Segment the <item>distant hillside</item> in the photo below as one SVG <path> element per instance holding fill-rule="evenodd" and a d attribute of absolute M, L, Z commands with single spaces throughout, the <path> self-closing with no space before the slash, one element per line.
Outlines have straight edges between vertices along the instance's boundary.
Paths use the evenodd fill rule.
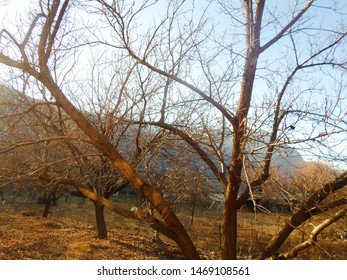
<path fill-rule="evenodd" d="M 0 85 L 0 114 L 8 113 L 8 109 L 9 105 L 13 103 L 14 99 L 13 95 L 10 90 L 10 89 L 4 86 L 5 85 Z"/>
<path fill-rule="evenodd" d="M 285 145 L 280 148 L 276 148 L 273 157 L 272 162 L 272 166 L 276 166 L 283 170 L 285 175 L 289 176 L 293 173 L 294 169 L 300 165 L 304 162 L 303 158 L 299 152 L 295 148 L 288 145 Z M 8 114 L 19 108 L 18 107 L 18 100 L 22 97 L 16 91 L 9 88 L 3 85 L 0 85 L 0 114 Z M 248 152 L 254 150 L 256 151 L 249 156 L 249 162 L 254 164 L 263 162 L 265 156 L 266 150 L 266 144 L 268 141 L 268 134 L 262 130 L 261 136 L 257 135 L 253 136 L 258 140 L 253 140 L 248 143 L 247 148 Z M 223 142 L 229 144 L 224 146 L 224 150 L 227 158 L 230 158 L 231 154 L 231 139 L 229 138 Z M 214 177 L 208 169 L 205 169 L 204 163 L 200 163 L 196 165 L 202 167 L 201 171 L 209 177 L 213 178 Z M 158 163 L 163 169 L 168 170 L 169 168 L 168 163 Z M 202 160 L 198 157 L 195 161 L 199 161 Z M 128 142 L 123 144 L 127 146 L 130 144 Z M 128 148 L 124 150 L 130 150 L 129 146 Z"/>
<path fill-rule="evenodd" d="M 279 143 L 278 147 L 275 148 L 272 159 L 271 163 L 271 167 L 278 167 L 286 176 L 290 176 L 304 161 L 303 157 L 296 148 L 287 144 Z M 250 153 L 248 157 L 249 163 L 255 167 L 264 162 L 265 157 L 267 149 L 267 143 L 269 143 L 269 137 L 267 132 L 261 131 L 262 135 L 254 137 L 258 140 L 253 139 L 248 142 L 246 148 L 246 152 Z M 231 153 L 230 145 L 229 147 L 225 147 L 226 152 L 229 157 Z M 228 141 L 224 141 L 227 143 L 232 140 Z"/>
<path fill-rule="evenodd" d="M 10 89 L 10 88 L 0 84 L 0 115 L 2 114 L 6 114 L 13 113 L 16 109 L 20 103 L 18 100 L 22 98 L 21 97 L 20 94 L 13 89 Z"/>
<path fill-rule="evenodd" d="M 291 176 L 293 172 L 305 162 L 301 154 L 293 147 L 289 146 L 285 146 L 285 147 L 278 150 L 277 151 L 273 156 L 273 165 L 275 165 L 281 170 L 283 170 L 285 175 L 287 176 Z"/>

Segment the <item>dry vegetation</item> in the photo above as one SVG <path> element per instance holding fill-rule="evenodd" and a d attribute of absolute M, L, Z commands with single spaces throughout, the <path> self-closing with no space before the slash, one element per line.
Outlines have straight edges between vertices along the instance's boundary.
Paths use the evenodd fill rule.
<path fill-rule="evenodd" d="M 1 206 L 0 227 L 0 243 L 1 241 L 0 256 L 1 259 L 155 259 L 166 258 L 158 256 L 153 247 L 150 237 L 143 232 L 132 231 L 120 221 L 114 220 L 109 223 L 109 237 L 106 241 L 95 238 L 96 232 L 96 228 L 94 225 L 93 209 L 88 207 L 74 209 L 70 211 L 67 209 L 61 210 L 57 209 L 52 211 L 51 216 L 45 219 L 40 217 L 41 207 L 31 205 L 30 208 L 24 205 L 17 206 L 15 210 L 12 206 Z M 117 223 L 122 225 L 117 227 Z"/>
<path fill-rule="evenodd" d="M 96 230 L 93 207 L 92 203 L 87 202 L 80 208 L 76 202 L 71 202 L 52 208 L 49 218 L 41 218 L 42 206 L 26 203 L 18 203 L 12 204 L 1 204 L 0 209 L 0 259 L 96 259 L 180 259 L 180 255 L 164 251 L 153 242 L 154 232 L 142 223 L 127 220 L 108 211 L 106 217 L 109 231 L 107 240 L 100 240 L 96 238 Z M 256 215 L 243 211 L 240 215 L 239 257 L 245 259 L 255 259 L 260 251 L 276 232 L 278 232 L 284 220 L 280 216 L 262 213 Z M 220 259 L 221 229 L 220 210 L 208 210 L 199 210 L 189 231 L 204 259 Z M 341 221 L 322 235 L 319 239 L 318 245 L 303 252 L 299 255 L 299 259 L 347 259 L 347 242 L 337 238 L 336 231 L 343 226 L 345 221 Z M 296 245 L 303 238 L 308 236 L 298 230 L 287 242 L 284 249 Z M 190 225 L 191 218 L 188 214 L 180 213 L 180 217 L 186 227 Z M 168 244 L 170 240 L 162 240 Z M 306 233 L 311 229 L 306 228 Z"/>

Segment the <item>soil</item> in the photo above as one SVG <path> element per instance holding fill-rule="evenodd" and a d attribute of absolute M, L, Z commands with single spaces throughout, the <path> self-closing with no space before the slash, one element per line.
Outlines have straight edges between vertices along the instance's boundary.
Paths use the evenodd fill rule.
<path fill-rule="evenodd" d="M 168 246 L 164 247 L 154 241 L 154 231 L 142 223 L 120 217 L 109 211 L 105 213 L 108 230 L 108 238 L 103 240 L 96 238 L 96 230 L 93 205 L 92 203 L 82 205 L 72 204 L 56 207 L 51 207 L 51 212 L 47 218 L 42 218 L 43 206 L 32 203 L 18 203 L 13 204 L 0 204 L 0 259 L 5 260 L 138 260 L 151 260 L 182 259 L 174 244 L 164 238 L 160 239 Z M 256 219 L 252 213 L 240 213 L 239 236 L 239 258 L 244 259 L 254 259 L 265 245 L 280 228 L 284 220 L 276 216 L 258 215 Z M 201 215 L 194 217 L 194 224 L 188 214 L 181 214 L 180 219 L 188 231 L 203 259 L 219 259 L 220 249 L 221 224 L 219 219 L 220 213 L 214 212 L 209 212 L 208 216 Z M 321 238 L 319 245 L 305 251 L 297 257 L 301 259 L 347 259 L 347 241 L 335 238 Z M 302 234 L 297 234 L 290 238 L 283 249 L 289 248 L 299 242 Z"/>
<path fill-rule="evenodd" d="M 17 259 L 24 260 L 30 259 L 43 260 L 74 260 L 78 259 L 89 260 L 125 259 L 129 260 L 134 259 L 169 259 L 177 257 L 163 253 L 158 250 L 155 244 L 152 240 L 152 236 L 146 235 L 146 232 L 141 232 L 125 230 L 110 226 L 108 233 L 108 238 L 103 240 L 96 238 L 96 227 L 85 218 L 78 217 L 77 213 L 62 216 L 52 215 L 47 218 L 42 218 L 39 208 L 26 210 L 22 205 L 20 210 L 14 210 L 13 207 L 3 207 L 0 208 L 0 259 L 5 260 L 13 260 Z"/>

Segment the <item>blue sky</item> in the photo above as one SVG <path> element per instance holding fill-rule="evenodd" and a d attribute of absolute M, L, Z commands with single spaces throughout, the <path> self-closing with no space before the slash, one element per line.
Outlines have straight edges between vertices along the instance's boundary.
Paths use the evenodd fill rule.
<path fill-rule="evenodd" d="M 341 6 L 340 15 L 333 14 L 330 10 L 322 7 L 333 1 L 320 0 L 315 4 L 320 8 L 309 11 L 309 15 L 314 16 L 313 27 L 326 26 L 334 27 L 343 21 L 347 13 L 347 7 L 343 0 L 339 5 Z M 278 69 L 282 67 L 290 69 L 290 65 L 282 64 L 283 60 L 276 61 L 278 57 L 285 57 L 284 46 L 290 46 L 290 40 L 284 40 L 278 45 L 274 46 L 260 57 L 259 66 L 271 65 Z M 18 6 L 18 1 L 11 0 L 7 0 L 5 5 L 0 10 L 0 25 L 5 21 L 9 21 L 15 23 L 17 13 L 28 10 L 31 0 L 22 0 Z M 287 22 L 286 17 L 290 16 L 289 4 L 297 1 L 282 1 L 268 0 L 267 4 L 269 8 L 265 13 L 269 15 L 273 11 L 282 16 L 277 24 L 278 29 Z M 235 29 L 229 32 L 230 22 L 227 16 L 216 13 L 219 9 L 215 3 L 210 6 L 208 16 L 211 16 L 211 22 L 217 25 L 217 29 L 221 32 L 225 31 L 231 33 L 239 30 Z M 317 101 L 323 101 L 325 92 L 328 94 L 335 86 L 332 79 L 327 76 L 317 75 L 313 75 L 315 80 L 319 82 L 320 94 L 316 95 Z M 259 79 L 256 83 L 256 92 L 254 101 L 262 101 L 265 96 L 271 96 L 271 89 L 264 79 Z M 166 1 L 160 1 L 153 9 L 149 10 L 141 15 L 145 18 L 147 22 L 151 22 L 149 19 L 153 18 L 165 9 Z M 340 141 L 339 145 L 335 147 L 336 151 L 342 153 L 344 157 L 347 157 L 346 133 L 336 137 L 335 141 Z M 297 129 L 299 130 L 292 133 L 293 139 L 301 137 L 305 129 L 305 122 L 297 122 Z M 265 28 L 263 34 L 263 42 L 265 42 L 277 32 L 273 27 Z M 306 44 L 301 44 L 298 40 L 297 45 L 298 49 L 301 54 L 301 62 L 305 57 L 307 51 Z M 340 103 L 340 108 L 347 108 L 347 98 Z M 303 90 L 307 81 L 300 81 L 300 86 Z M 244 48 L 244 44 L 240 43 L 241 44 L 233 46 L 240 49 Z M 195 1 L 195 6 L 201 5 L 202 1 Z M 306 1 L 298 1 L 300 8 Z M 287 55 L 294 59 L 293 53 L 291 53 Z M 267 69 L 258 72 L 265 74 Z M 270 18 L 265 16 L 263 22 Z M 276 86 L 281 87 L 281 81 Z M 241 3 L 241 1 L 234 1 L 237 3 Z M 347 95 L 344 89 L 343 94 Z M 235 10 L 236 15 L 239 11 Z M 241 28 L 240 33 L 244 32 Z M 187 2 L 192 4 L 192 1 Z M 242 12 L 239 13 L 242 17 Z M 316 36 L 319 36 L 319 31 Z M 346 163 L 344 168 L 347 168 Z M 276 4 L 276 11 L 274 8 Z M 345 79 L 344 83 L 347 85 Z"/>

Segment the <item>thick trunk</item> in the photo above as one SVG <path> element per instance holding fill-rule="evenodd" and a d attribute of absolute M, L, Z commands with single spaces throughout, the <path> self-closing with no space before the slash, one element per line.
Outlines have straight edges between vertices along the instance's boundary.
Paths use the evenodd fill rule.
<path fill-rule="evenodd" d="M 225 205 L 223 215 L 224 224 L 223 231 L 223 247 L 222 258 L 225 260 L 233 260 L 237 259 L 237 204 L 236 206 L 237 191 L 228 186 L 225 196 Z"/>
<path fill-rule="evenodd" d="M 231 167 L 229 171 L 230 175 L 229 178 L 229 182 L 226 188 L 225 195 L 224 219 L 223 221 L 224 225 L 223 238 L 223 259 L 237 259 L 237 213 L 238 209 L 237 198 L 240 185 L 242 181 L 241 176 L 243 168 L 243 138 L 245 131 L 245 125 L 243 121 L 239 126 L 234 128 L 235 129 L 233 137 L 232 148 L 232 158 Z"/>
<path fill-rule="evenodd" d="M 106 239 L 107 237 L 107 229 L 104 214 L 104 206 L 98 203 L 94 203 L 95 207 L 95 213 L 97 228 L 98 235 L 96 236 L 100 239 Z"/>
<path fill-rule="evenodd" d="M 188 259 L 201 259 L 193 243 L 182 224 L 167 202 L 165 200 L 159 193 L 145 183 L 142 187 L 142 193 L 147 200 L 152 204 L 164 220 L 170 229 L 174 232 L 175 236 L 175 241 L 178 245 L 182 251 L 183 255 Z"/>

